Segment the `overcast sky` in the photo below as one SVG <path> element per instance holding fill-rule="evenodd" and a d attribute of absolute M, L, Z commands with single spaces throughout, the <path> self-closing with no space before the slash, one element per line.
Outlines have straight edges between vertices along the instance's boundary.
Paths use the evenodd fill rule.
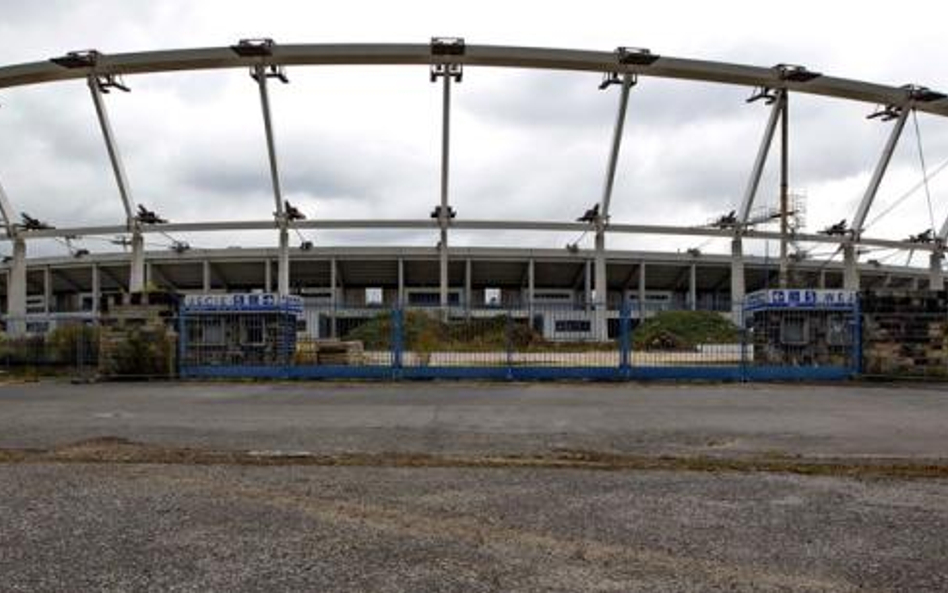
<path fill-rule="evenodd" d="M 431 36 L 462 36 L 470 43 L 612 50 L 619 45 L 645 47 L 658 54 L 770 66 L 780 62 L 803 64 L 823 73 L 895 85 L 914 83 L 948 90 L 945 3 L 719 2 L 373 2 L 49 0 L 0 0 L 0 65 L 41 60 L 75 49 L 96 48 L 105 53 L 231 44 L 244 37 L 271 37 L 282 43 L 365 42 L 427 42 Z M 440 87 L 429 83 L 426 67 L 298 67 L 289 69 L 291 84 L 271 87 L 277 142 L 286 197 L 312 218 L 425 218 L 439 198 Z M 468 68 L 453 97 L 451 202 L 462 218 L 571 220 L 600 198 L 618 90 L 598 91 L 599 75 Z M 243 69 L 127 77 L 132 94 L 111 93 L 107 99 L 135 199 L 174 221 L 267 219 L 273 210 L 258 95 Z M 767 116 L 763 104 L 744 104 L 751 89 L 643 78 L 632 93 L 613 201 L 613 222 L 699 224 L 738 206 Z M 0 179 L 16 208 L 60 226 L 121 223 L 123 212 L 84 81 L 0 90 Z M 793 94 L 791 98 L 791 189 L 806 197 L 806 230 L 815 231 L 853 214 L 891 125 L 864 119 L 874 106 Z M 867 230 L 869 236 L 901 238 L 941 224 L 948 215 L 947 172 L 931 180 L 932 216 L 924 191 L 917 191 Z M 914 125 L 910 120 L 869 221 L 922 179 Z M 307 233 L 316 244 L 436 244 L 435 233 Z M 576 235 L 456 232 L 452 244 L 562 246 Z M 610 237 L 610 247 L 725 252 L 727 242 L 649 237 Z M 920 114 L 918 118 L 929 173 L 948 160 L 948 121 Z M 273 245 L 274 232 L 181 236 L 196 246 Z M 776 158 L 771 159 L 757 203 L 777 203 Z M 81 245 L 94 251 L 111 249 L 107 242 L 86 238 Z M 65 253 L 65 247 L 50 242 L 34 251 Z"/>

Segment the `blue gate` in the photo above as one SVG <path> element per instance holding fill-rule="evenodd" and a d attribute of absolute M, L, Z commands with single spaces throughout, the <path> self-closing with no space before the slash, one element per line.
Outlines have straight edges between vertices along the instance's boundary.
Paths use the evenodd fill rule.
<path fill-rule="evenodd" d="M 860 353 L 858 302 L 854 297 L 825 308 L 825 291 L 807 291 L 799 298 L 771 291 L 764 295 L 752 295 L 747 299 L 740 324 L 733 324 L 726 313 L 647 309 L 627 300 L 614 310 L 593 305 L 579 307 L 527 306 L 519 308 L 415 308 L 343 307 L 302 312 L 296 303 L 271 309 L 214 311 L 183 307 L 180 316 L 179 368 L 181 377 L 226 378 L 376 379 L 607 380 L 681 379 L 727 381 L 846 379 L 858 372 Z"/>

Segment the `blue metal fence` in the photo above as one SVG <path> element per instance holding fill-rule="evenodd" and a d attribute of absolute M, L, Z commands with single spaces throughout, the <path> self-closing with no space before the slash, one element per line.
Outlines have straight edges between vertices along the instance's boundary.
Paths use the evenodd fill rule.
<path fill-rule="evenodd" d="M 240 355 L 207 358 L 197 354 L 210 350 L 198 342 L 205 333 L 221 332 L 219 319 L 212 332 L 202 329 L 209 316 L 181 314 L 179 368 L 181 377 L 225 378 L 394 379 L 589 380 L 617 381 L 646 379 L 736 381 L 845 379 L 858 372 L 860 353 L 859 317 L 856 306 L 829 312 L 745 309 L 744 319 L 726 336 L 684 343 L 662 333 L 651 320 L 670 313 L 643 309 L 634 302 L 623 302 L 618 311 L 593 306 L 575 307 L 532 306 L 514 309 L 357 308 L 310 311 L 308 317 L 316 321 L 296 327 L 295 353 L 254 356 L 251 363 L 239 363 Z M 679 312 L 683 324 L 730 316 L 720 313 Z M 344 333 L 335 325 L 338 319 L 346 319 Z M 247 323 L 232 319 L 231 323 L 247 328 Z M 269 352 L 264 345 L 256 344 L 256 351 Z M 324 321 L 331 318 L 332 328 Z"/>

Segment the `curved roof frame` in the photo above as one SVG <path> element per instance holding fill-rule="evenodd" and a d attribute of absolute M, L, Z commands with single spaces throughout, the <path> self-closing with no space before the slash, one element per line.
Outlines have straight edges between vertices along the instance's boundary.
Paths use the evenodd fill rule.
<path fill-rule="evenodd" d="M 918 111 L 948 117 L 948 96 L 916 85 L 898 87 L 828 76 L 787 65 L 765 67 L 655 55 L 645 50 L 630 54 L 622 50 L 606 52 L 569 49 L 461 44 L 458 52 L 433 52 L 433 44 L 271 44 L 263 54 L 243 55 L 232 46 L 110 54 L 86 52 L 92 59 L 68 61 L 69 57 L 0 67 L 0 89 L 88 78 L 97 75 L 125 75 L 277 65 L 282 66 L 356 65 L 410 65 L 429 66 L 439 64 L 612 73 L 776 89 L 881 105 L 887 108 Z M 460 229 L 568 230 L 589 228 L 586 224 L 534 221 L 452 220 L 449 226 Z M 295 223 L 302 228 L 347 229 L 384 228 L 435 228 L 436 222 L 424 220 L 320 220 Z M 604 229 L 610 232 L 731 237 L 732 230 L 705 228 L 611 223 Z M 142 228 L 142 232 L 264 229 L 275 228 L 275 221 L 234 221 L 181 223 Z M 128 229 L 124 226 L 112 225 L 69 229 L 52 229 L 16 233 L 22 238 L 34 238 L 121 233 Z M 940 246 L 858 237 L 859 244 L 933 251 Z M 797 234 L 796 240 L 827 243 L 845 243 L 849 237 Z M 766 239 L 779 238 L 779 233 L 747 230 L 743 237 Z M 0 237 L 10 239 L 13 235 L 8 231 Z"/>

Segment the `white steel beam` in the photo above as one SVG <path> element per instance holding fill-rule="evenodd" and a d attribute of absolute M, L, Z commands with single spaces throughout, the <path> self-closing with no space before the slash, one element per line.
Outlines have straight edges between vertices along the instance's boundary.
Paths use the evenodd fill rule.
<path fill-rule="evenodd" d="M 894 152 L 910 111 L 907 107 L 901 110 L 894 124 L 879 160 L 876 166 L 867 188 L 856 212 L 851 226 L 853 237 L 858 239 L 862 233 L 866 218 Z"/>
<path fill-rule="evenodd" d="M 787 88 L 794 91 L 878 104 L 902 106 L 909 102 L 909 92 L 903 88 L 828 76 L 803 81 L 784 78 L 775 68 L 661 56 L 649 64 L 616 64 L 614 52 L 567 49 L 478 45 L 466 45 L 463 55 L 451 56 L 452 61 L 462 65 L 598 72 L 634 72 L 638 75 L 739 85 L 751 87 Z M 96 70 L 117 74 L 135 74 L 254 66 L 255 58 L 238 56 L 229 46 L 208 48 L 163 50 L 135 53 L 99 55 L 94 67 L 64 67 L 49 61 L 13 65 L 0 68 L 0 88 L 80 78 Z M 273 46 L 268 62 L 285 65 L 427 65 L 435 62 L 428 44 L 289 44 Z M 919 111 L 948 116 L 948 99 L 934 98 L 918 105 Z"/>
<path fill-rule="evenodd" d="M 91 73 L 87 78 L 87 82 L 95 108 L 100 127 L 106 146 L 111 165 L 125 212 L 128 229 L 132 229 L 136 226 L 134 205 L 129 184 L 117 142 L 114 135 L 107 110 L 97 76 Z"/>
<path fill-rule="evenodd" d="M 4 227 L 8 237 L 12 237 L 16 235 L 16 214 L 1 183 L 0 186 L 0 214 L 3 218 Z"/>
<path fill-rule="evenodd" d="M 747 225 L 763 172 L 776 129 L 778 121 L 783 113 L 783 104 L 779 97 L 772 105 L 768 121 L 757 154 L 748 183 L 745 190 L 738 215 L 738 223 L 734 229 L 739 234 Z M 783 95 L 785 91 L 781 90 L 779 95 Z"/>
<path fill-rule="evenodd" d="M 621 146 L 629 96 L 635 79 L 633 74 L 625 73 L 622 78 L 620 95 L 609 157 L 601 202 L 600 215 L 604 221 L 608 221 L 610 206 L 619 154 Z"/>
<path fill-rule="evenodd" d="M 274 196 L 275 206 L 274 214 L 279 222 L 283 223 L 284 212 L 280 177 L 279 173 L 270 105 L 268 87 L 268 79 L 265 66 L 257 63 L 254 67 L 254 77 L 258 84 L 264 126 L 272 188 Z"/>

